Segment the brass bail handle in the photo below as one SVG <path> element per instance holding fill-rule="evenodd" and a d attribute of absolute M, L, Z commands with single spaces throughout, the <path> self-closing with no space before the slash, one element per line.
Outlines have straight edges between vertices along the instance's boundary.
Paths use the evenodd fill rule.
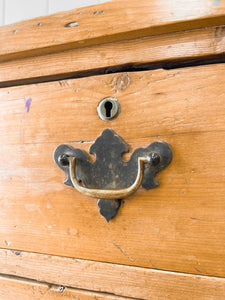
<path fill-rule="evenodd" d="M 140 186 L 143 178 L 144 170 L 144 163 L 151 164 L 152 161 L 151 156 L 143 157 L 138 157 L 138 173 L 135 181 L 132 185 L 127 188 L 115 190 L 111 189 L 89 189 L 82 186 L 80 184 L 76 178 L 75 172 L 76 162 L 76 158 L 71 156 L 68 157 L 69 164 L 69 168 L 70 176 L 73 186 L 81 193 L 88 196 L 101 199 L 113 200 L 114 199 L 122 199 L 134 193 Z"/>
<path fill-rule="evenodd" d="M 98 199 L 98 205 L 100 213 L 108 221 L 115 216 L 121 204 L 121 200 L 134 193 L 141 186 L 147 190 L 159 186 L 159 182 L 155 179 L 155 175 L 166 167 L 172 161 L 172 149 L 168 143 L 161 141 L 156 141 L 145 147 L 136 148 L 131 155 L 129 161 L 123 161 L 122 154 L 128 152 L 129 147 L 120 136 L 118 136 L 112 129 L 108 128 L 103 130 L 101 134 L 90 147 L 89 153 L 95 155 L 96 159 L 94 163 L 91 162 L 86 152 L 81 149 L 74 148 L 70 145 L 62 144 L 57 147 L 54 152 L 54 160 L 58 167 L 62 169 L 66 174 L 66 179 L 64 183 L 73 187 L 83 194 Z M 111 175 L 111 171 L 116 177 L 123 176 L 123 178 L 116 180 L 116 187 Z M 109 165 L 109 159 L 112 166 L 113 170 L 108 171 Z M 109 101 L 108 98 L 103 101 Z"/>

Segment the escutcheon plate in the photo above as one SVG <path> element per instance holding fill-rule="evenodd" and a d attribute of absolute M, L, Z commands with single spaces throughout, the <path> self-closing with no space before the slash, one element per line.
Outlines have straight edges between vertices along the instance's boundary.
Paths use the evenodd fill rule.
<path fill-rule="evenodd" d="M 55 163 L 66 173 L 67 177 L 63 184 L 74 186 L 70 170 L 69 158 L 76 158 L 75 175 L 77 180 L 82 183 L 82 185 L 88 189 L 108 190 L 112 193 L 117 190 L 126 189 L 130 187 L 136 180 L 138 173 L 138 160 L 141 158 L 148 158 L 148 163 L 145 163 L 143 169 L 143 177 L 141 183 L 142 187 L 146 189 L 156 188 L 160 184 L 154 179 L 155 174 L 165 168 L 170 162 L 172 158 L 172 149 L 167 143 L 159 141 L 154 142 L 145 148 L 139 148 L 133 151 L 129 160 L 128 161 L 122 160 L 122 155 L 129 151 L 128 145 L 111 129 L 105 129 L 90 148 L 88 153 L 96 155 L 96 160 L 93 162 L 90 161 L 88 156 L 83 150 L 74 148 L 68 145 L 62 144 L 55 149 L 54 156 Z M 105 218 L 107 222 L 115 216 L 120 206 L 121 199 L 99 199 L 98 204 L 100 212 Z"/>

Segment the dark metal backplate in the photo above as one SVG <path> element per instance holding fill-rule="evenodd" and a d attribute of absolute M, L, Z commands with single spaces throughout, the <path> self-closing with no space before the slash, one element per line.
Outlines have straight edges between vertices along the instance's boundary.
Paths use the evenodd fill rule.
<path fill-rule="evenodd" d="M 73 185 L 70 177 L 68 165 L 63 165 L 61 159 L 64 155 L 76 157 L 76 168 L 75 173 L 78 180 L 82 182 L 85 187 L 92 189 L 110 189 L 114 190 L 127 188 L 133 184 L 137 176 L 138 168 L 138 157 L 145 157 L 153 154 L 153 160 L 151 165 L 145 164 L 144 176 L 142 182 L 142 187 L 146 189 L 156 188 L 160 184 L 154 179 L 155 174 L 159 172 L 169 164 L 172 158 L 172 152 L 171 148 L 167 143 L 159 141 L 155 142 L 144 148 L 139 148 L 133 151 L 129 160 L 128 161 L 122 160 L 122 155 L 129 151 L 128 145 L 117 135 L 110 129 L 105 129 L 95 142 L 89 149 L 90 154 L 94 154 L 97 159 L 93 162 L 90 161 L 88 156 L 83 150 L 74 148 L 68 145 L 61 145 L 57 147 L 54 153 L 54 159 L 57 165 L 66 173 L 67 177 L 63 184 L 74 186 Z M 111 200 L 99 199 L 98 204 L 101 213 L 106 219 L 108 221 L 115 216 L 120 206 L 120 199 Z"/>

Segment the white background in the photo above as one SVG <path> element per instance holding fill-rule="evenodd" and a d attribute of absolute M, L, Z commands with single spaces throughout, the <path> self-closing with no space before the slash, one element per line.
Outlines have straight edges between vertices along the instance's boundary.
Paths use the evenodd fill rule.
<path fill-rule="evenodd" d="M 56 12 L 69 10 L 84 6 L 96 4 L 105 2 L 108 0 L 0 0 L 0 26 L 9 24 L 17 22 L 23 20 L 54 13 Z"/>

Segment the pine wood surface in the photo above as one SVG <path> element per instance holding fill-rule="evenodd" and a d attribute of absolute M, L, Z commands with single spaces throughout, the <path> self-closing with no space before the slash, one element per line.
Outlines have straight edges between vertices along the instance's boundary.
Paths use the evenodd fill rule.
<path fill-rule="evenodd" d="M 225 260 L 224 233 L 225 229 L 224 212 L 225 177 L 224 168 L 224 94 L 225 66 L 221 64 L 167 71 L 161 70 L 143 72 L 115 74 L 34 85 L 1 89 L 0 113 L 1 117 L 0 129 L 1 155 L 0 181 L 1 187 L 0 235 L 0 247 L 123 264 L 207 275 L 225 276 Z M 124 200 L 116 218 L 108 223 L 99 215 L 95 200 L 81 195 L 72 188 L 63 185 L 64 173 L 53 164 L 52 156 L 54 148 L 61 143 L 67 143 L 86 150 L 107 126 L 111 128 L 130 145 L 132 150 L 158 140 L 167 141 L 172 147 L 175 156 L 169 167 L 158 175 L 161 187 L 148 191 L 139 188 L 136 194 Z M 97 103 L 106 96 L 116 96 L 121 104 L 121 115 L 115 120 L 107 123 L 100 120 L 96 112 Z"/>
<path fill-rule="evenodd" d="M 0 101 L 1 119 L 0 128 L 1 132 L 0 143 L 7 144 L 48 143 L 52 142 L 63 143 L 67 142 L 94 141 L 104 128 L 110 127 L 129 142 L 137 139 L 152 136 L 219 131 L 224 131 L 224 109 L 223 102 L 225 77 L 225 64 L 203 66 L 171 70 L 156 70 L 141 72 L 120 73 L 77 79 L 7 88 L 2 88 L 0 92 Z M 121 104 L 121 113 L 118 118 L 110 122 L 105 122 L 100 119 L 97 113 L 98 103 L 107 96 L 117 97 Z"/>
<path fill-rule="evenodd" d="M 45 295 L 48 290 L 48 285 L 44 284 L 32 283 L 28 281 L 12 279 L 8 277 L 0 276 L 0 299 L 3 300 L 32 300 L 30 299 L 37 300 L 42 299 L 41 297 Z"/>
<path fill-rule="evenodd" d="M 0 63 L 0 87 L 8 85 L 25 84 L 33 81 L 50 80 L 62 77 L 84 76 L 90 73 L 95 73 L 108 72 L 114 68 L 120 68 L 122 67 L 133 68 L 141 66 L 150 66 L 156 63 L 162 62 L 161 64 L 166 66 L 171 62 L 205 59 L 212 57 L 219 56 L 222 58 L 221 54 L 225 51 L 225 26 L 216 26 L 193 30 L 148 37 L 105 44 L 89 47 L 80 48 L 53 54 L 24 58 Z"/>
<path fill-rule="evenodd" d="M 160 69 L 142 72 L 127 72 L 86 77 L 95 74 L 107 73 L 115 70 L 162 67 L 178 62 L 214 59 L 223 59 L 224 41 L 225 0 L 198 0 L 122 1 L 115 0 L 107 3 L 25 21 L 0 28 L 0 88 L 0 165 L 0 272 L 6 275 L 0 276 L 0 299 L 122 299 L 224 299 L 225 289 L 225 180 L 224 141 L 225 134 L 224 107 L 225 65 L 221 64 L 171 70 Z M 54 149 L 63 142 L 86 151 L 106 127 L 111 128 L 129 144 L 130 151 L 158 140 L 168 142 L 173 150 L 173 162 L 157 176 L 161 187 L 148 191 L 140 188 L 135 194 L 124 200 L 116 218 L 107 223 L 98 211 L 96 200 L 83 196 L 71 187 L 63 185 L 65 175 L 54 163 L 52 157 Z M 121 104 L 121 113 L 116 120 L 106 123 L 98 118 L 96 111 L 99 101 L 107 96 L 117 97 Z M 86 78 L 51 81 L 68 77 L 82 77 Z M 11 85 L 20 86 L 4 88 Z"/>
<path fill-rule="evenodd" d="M 7 276 L 0 276 L 0 299 L 3 300 L 62 300 L 70 300 L 74 299 L 79 300 L 127 300 L 131 298 L 120 297 L 113 295 L 108 295 L 104 293 L 98 293 L 89 291 L 85 291 L 69 288 L 62 286 L 58 286 L 50 284 L 42 283 L 15 278 Z"/>
<path fill-rule="evenodd" d="M 59 293 L 60 289 L 59 286 L 67 286 L 101 292 L 113 293 L 117 295 L 141 299 L 166 299 L 177 300 L 182 294 L 182 299 L 205 299 L 224 299 L 225 289 L 225 278 L 212 277 L 154 270 L 143 268 L 105 263 L 54 256 L 6 250 L 0 249 L 0 269 L 7 274 L 23 276 L 36 280 L 58 285 L 59 287 L 50 289 L 49 294 L 51 295 L 52 290 Z M 104 298 L 99 296 L 97 299 L 118 299 L 109 296 Z M 1 294 L 1 279 L 0 281 L 0 296 Z M 66 289 L 63 294 L 68 290 Z"/>
<path fill-rule="evenodd" d="M 97 5 L 37 18 L 1 27 L 0 32 L 1 39 L 0 56 L 0 61 L 62 51 L 65 50 L 121 40 L 191 29 L 224 24 L 225 6 L 225 0 L 175 0 L 169 1 L 165 0 L 155 1 L 142 0 L 136 1 L 125 0 L 121 1 L 116 0 Z M 76 27 L 70 27 L 64 26 L 71 23 L 75 23 Z"/>

